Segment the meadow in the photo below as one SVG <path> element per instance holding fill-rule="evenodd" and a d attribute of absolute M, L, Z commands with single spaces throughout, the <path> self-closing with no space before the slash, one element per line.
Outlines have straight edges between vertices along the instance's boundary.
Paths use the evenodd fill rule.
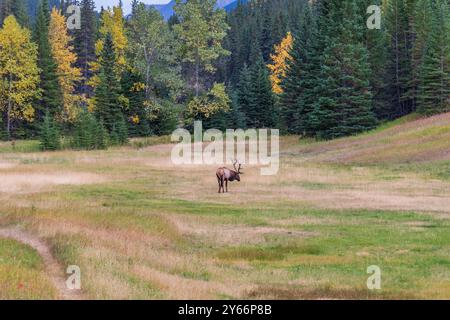
<path fill-rule="evenodd" d="M 37 141 L 18 141 L 14 151 L 7 141 L 0 145 L 0 299 L 50 299 L 67 298 L 53 283 L 44 259 L 33 246 L 7 236 L 1 230 L 15 230 L 34 237 L 46 245 L 57 263 L 62 277 L 67 266 L 76 265 L 81 268 L 82 293 L 76 298 L 90 299 L 450 299 L 450 113 L 427 119 L 405 118 L 363 135 L 327 142 L 302 140 L 295 136 L 281 138 L 281 167 L 278 176 L 261 177 L 259 167 L 245 167 L 242 182 L 231 184 L 229 194 L 217 194 L 216 166 L 174 166 L 169 159 L 172 146 L 165 137 L 131 141 L 129 145 L 102 151 L 74 151 L 40 152 Z M 382 289 L 372 291 L 367 288 L 367 266 L 378 265 L 382 271 Z"/>

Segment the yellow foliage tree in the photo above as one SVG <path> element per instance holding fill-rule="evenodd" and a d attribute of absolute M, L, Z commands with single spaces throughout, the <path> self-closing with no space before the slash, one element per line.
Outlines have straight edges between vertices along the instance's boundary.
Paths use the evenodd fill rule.
<path fill-rule="evenodd" d="M 282 80 L 286 77 L 287 67 L 288 69 L 288 63 L 292 58 L 290 52 L 292 49 L 294 40 L 292 34 L 289 32 L 286 37 L 282 40 L 280 44 L 275 46 L 275 54 L 271 54 L 271 58 L 274 64 L 269 64 L 268 67 L 271 72 L 270 78 L 272 85 L 272 89 L 275 94 L 282 94 L 283 92 L 281 85 Z"/>
<path fill-rule="evenodd" d="M 40 96 L 39 81 L 39 69 L 37 65 L 37 46 L 31 40 L 31 35 L 29 30 L 20 26 L 14 16 L 10 16 L 5 19 L 3 27 L 0 31 L 0 108 L 5 114 L 7 124 L 6 128 L 9 140 L 11 138 L 12 124 L 15 120 L 24 120 L 30 122 L 34 120 L 35 111 L 32 105 L 32 101 Z"/>
<path fill-rule="evenodd" d="M 125 30 L 123 15 L 123 11 L 120 6 L 116 6 L 111 9 L 103 10 L 101 17 L 101 25 L 99 29 L 100 38 L 96 43 L 96 54 L 98 58 L 97 61 L 93 62 L 91 67 L 95 74 L 98 72 L 100 65 L 100 59 L 104 44 L 104 40 L 107 34 L 111 34 L 114 46 L 116 58 L 116 63 L 117 73 L 120 74 L 125 70 L 127 63 L 125 56 L 126 50 L 128 46 L 128 41 Z M 99 80 L 98 76 L 94 76 L 89 83 L 94 87 L 97 86 Z"/>
<path fill-rule="evenodd" d="M 72 40 L 67 31 L 66 22 L 65 17 L 55 8 L 52 9 L 49 30 L 49 39 L 52 49 L 52 53 L 57 65 L 58 78 L 63 95 L 63 102 L 64 106 L 63 111 L 59 116 L 61 121 L 73 122 L 76 118 L 80 110 L 80 105 L 83 99 L 79 96 L 74 94 L 75 88 L 75 83 L 81 80 L 81 70 L 73 65 L 77 62 L 77 57 L 74 52 L 74 48 L 69 44 Z"/>

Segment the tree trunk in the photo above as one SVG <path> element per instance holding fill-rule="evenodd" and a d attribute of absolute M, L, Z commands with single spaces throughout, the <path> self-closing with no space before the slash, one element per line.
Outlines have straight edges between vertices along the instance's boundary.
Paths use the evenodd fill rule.
<path fill-rule="evenodd" d="M 200 61 L 198 49 L 197 47 L 196 52 L 196 57 L 195 74 L 195 83 L 196 97 L 200 96 L 199 95 L 200 88 L 199 87 L 199 75 Z"/>
<path fill-rule="evenodd" d="M 9 142 L 11 139 L 11 117 L 12 103 L 11 99 L 12 83 L 12 79 L 10 74 L 9 79 L 8 98 L 7 118 L 7 137 Z"/>
<path fill-rule="evenodd" d="M 147 48 L 144 44 L 143 50 L 144 48 L 144 55 L 146 62 L 146 84 L 145 92 L 146 96 L 146 100 L 150 98 L 150 70 L 151 62 L 147 49 Z"/>

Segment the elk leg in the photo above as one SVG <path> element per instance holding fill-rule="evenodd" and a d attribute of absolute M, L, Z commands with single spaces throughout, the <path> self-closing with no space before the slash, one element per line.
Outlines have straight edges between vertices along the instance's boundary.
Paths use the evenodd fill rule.
<path fill-rule="evenodd" d="M 226 191 L 228 194 L 228 180 L 226 180 Z"/>
<path fill-rule="evenodd" d="M 218 181 L 219 189 L 218 193 L 222 192 L 221 191 L 221 178 L 217 177 Z"/>

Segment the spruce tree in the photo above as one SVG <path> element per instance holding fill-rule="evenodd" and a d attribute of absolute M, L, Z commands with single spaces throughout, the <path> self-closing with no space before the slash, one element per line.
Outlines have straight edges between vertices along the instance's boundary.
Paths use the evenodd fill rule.
<path fill-rule="evenodd" d="M 320 62 L 321 53 L 318 47 L 319 41 L 316 20 L 313 16 L 312 10 L 308 5 L 302 17 L 299 29 L 294 36 L 294 45 L 291 53 L 292 59 L 288 64 L 287 76 L 282 83 L 283 91 L 281 98 L 281 108 L 283 123 L 288 132 L 303 135 L 312 135 L 311 129 L 309 123 L 309 117 L 314 108 L 316 97 L 315 93 L 317 82 L 317 76 L 320 70 Z"/>
<path fill-rule="evenodd" d="M 430 26 L 430 33 L 426 44 L 426 48 L 419 74 L 418 103 L 419 112 L 426 115 L 430 115 L 450 111 L 450 49 L 449 45 L 450 41 L 450 18 L 448 2 L 443 0 L 436 0 L 432 9 L 432 13 L 429 20 Z"/>
<path fill-rule="evenodd" d="M 245 63 L 244 66 L 240 73 L 239 80 L 236 90 L 236 103 L 237 107 L 234 109 L 238 109 L 242 112 L 243 118 L 243 122 L 247 127 L 247 118 L 246 113 L 250 105 L 250 99 L 249 95 L 252 85 L 251 81 L 251 77 L 250 70 Z"/>
<path fill-rule="evenodd" d="M 72 147 L 76 149 L 93 150 L 102 150 L 108 148 L 108 134 L 102 122 L 97 121 L 95 117 L 91 113 L 87 111 L 82 111 L 79 115 L 77 120 L 75 124 L 72 145 Z"/>
<path fill-rule="evenodd" d="M 405 115 L 414 111 L 413 94 L 411 86 L 413 76 L 410 55 L 411 57 L 411 24 L 409 19 L 406 0 L 391 0 L 387 2 L 386 24 L 389 40 L 388 53 L 385 80 L 388 107 L 390 112 L 386 115 L 387 119 L 394 119 Z"/>
<path fill-rule="evenodd" d="M 94 92 L 88 81 L 92 78 L 93 74 L 91 67 L 92 62 L 96 60 L 95 47 L 97 31 L 97 14 L 95 11 L 95 4 L 93 0 L 80 0 L 79 3 L 81 7 L 81 28 L 74 31 L 74 44 L 75 52 L 77 55 L 77 60 L 76 67 L 80 69 L 82 73 L 82 80 L 76 91 L 90 98 Z"/>
<path fill-rule="evenodd" d="M 144 83 L 143 77 L 134 70 L 130 69 L 123 73 L 121 80 L 122 95 L 126 100 L 127 107 L 125 111 L 127 122 L 129 135 L 133 137 L 144 136 L 150 135 L 150 128 L 145 106 L 145 89 L 140 84 Z"/>
<path fill-rule="evenodd" d="M 42 91 L 42 96 L 37 109 L 37 115 L 40 119 L 47 111 L 52 116 L 56 114 L 62 107 L 63 102 L 62 95 L 57 73 L 57 65 L 52 55 L 51 48 L 49 41 L 49 31 L 50 13 L 48 0 L 42 0 L 39 6 L 34 32 L 34 37 L 35 41 L 38 45 L 38 65 L 41 70 L 41 80 L 40 84 Z"/>
<path fill-rule="evenodd" d="M 2 26 L 4 21 L 8 16 L 12 14 L 12 1 L 10 0 L 1 0 L 0 3 L 0 27 Z"/>
<path fill-rule="evenodd" d="M 369 56 L 369 61 L 371 72 L 370 83 L 373 95 L 373 109 L 377 119 L 382 120 L 389 119 L 391 112 L 391 105 L 387 101 L 385 77 L 386 73 L 386 62 L 388 59 L 389 54 L 388 50 L 389 42 L 388 36 L 386 30 L 385 15 L 382 13 L 381 29 L 375 29 L 363 28 L 364 39 Z M 365 0 L 360 2 L 360 8 L 361 16 L 365 13 L 368 6 L 373 5 L 381 6 L 384 0 Z M 368 18 L 364 15 L 364 19 Z"/>
<path fill-rule="evenodd" d="M 117 126 L 119 123 L 124 121 L 119 97 L 122 90 L 120 84 L 118 75 L 116 74 L 115 63 L 116 60 L 114 47 L 111 35 L 109 32 L 105 39 L 100 61 L 99 79 L 99 83 L 95 91 L 95 114 L 99 121 L 102 121 L 106 128 L 110 133 L 115 135 L 118 134 L 117 130 Z"/>
<path fill-rule="evenodd" d="M 242 110 L 241 106 L 238 101 L 238 95 L 236 91 L 232 91 L 229 95 L 231 100 L 231 109 L 229 113 L 228 112 L 227 123 L 228 128 L 236 128 L 243 129 L 247 127 L 245 114 Z"/>
<path fill-rule="evenodd" d="M 248 93 L 248 107 L 244 110 L 247 120 L 247 125 L 254 128 L 273 127 L 277 124 L 278 115 L 275 111 L 275 100 L 273 95 L 271 82 L 270 82 L 268 69 L 261 53 L 259 53 L 254 64 L 250 68 L 250 89 Z"/>
<path fill-rule="evenodd" d="M 356 0 L 351 0 L 343 2 L 339 0 L 330 0 L 327 14 L 323 18 L 326 23 L 326 28 L 324 29 L 326 46 L 323 55 L 320 76 L 320 88 L 318 101 L 311 115 L 311 120 L 317 137 L 323 139 L 331 139 L 359 133 L 371 129 L 375 126 L 375 119 L 372 107 L 372 97 L 370 85 L 370 69 L 368 53 L 363 43 L 362 29 L 364 25 L 357 9 Z"/>
<path fill-rule="evenodd" d="M 47 151 L 53 151 L 57 150 L 61 148 L 60 135 L 58 126 L 50 114 L 46 113 L 44 117 L 40 132 L 40 146 L 42 150 Z"/>

